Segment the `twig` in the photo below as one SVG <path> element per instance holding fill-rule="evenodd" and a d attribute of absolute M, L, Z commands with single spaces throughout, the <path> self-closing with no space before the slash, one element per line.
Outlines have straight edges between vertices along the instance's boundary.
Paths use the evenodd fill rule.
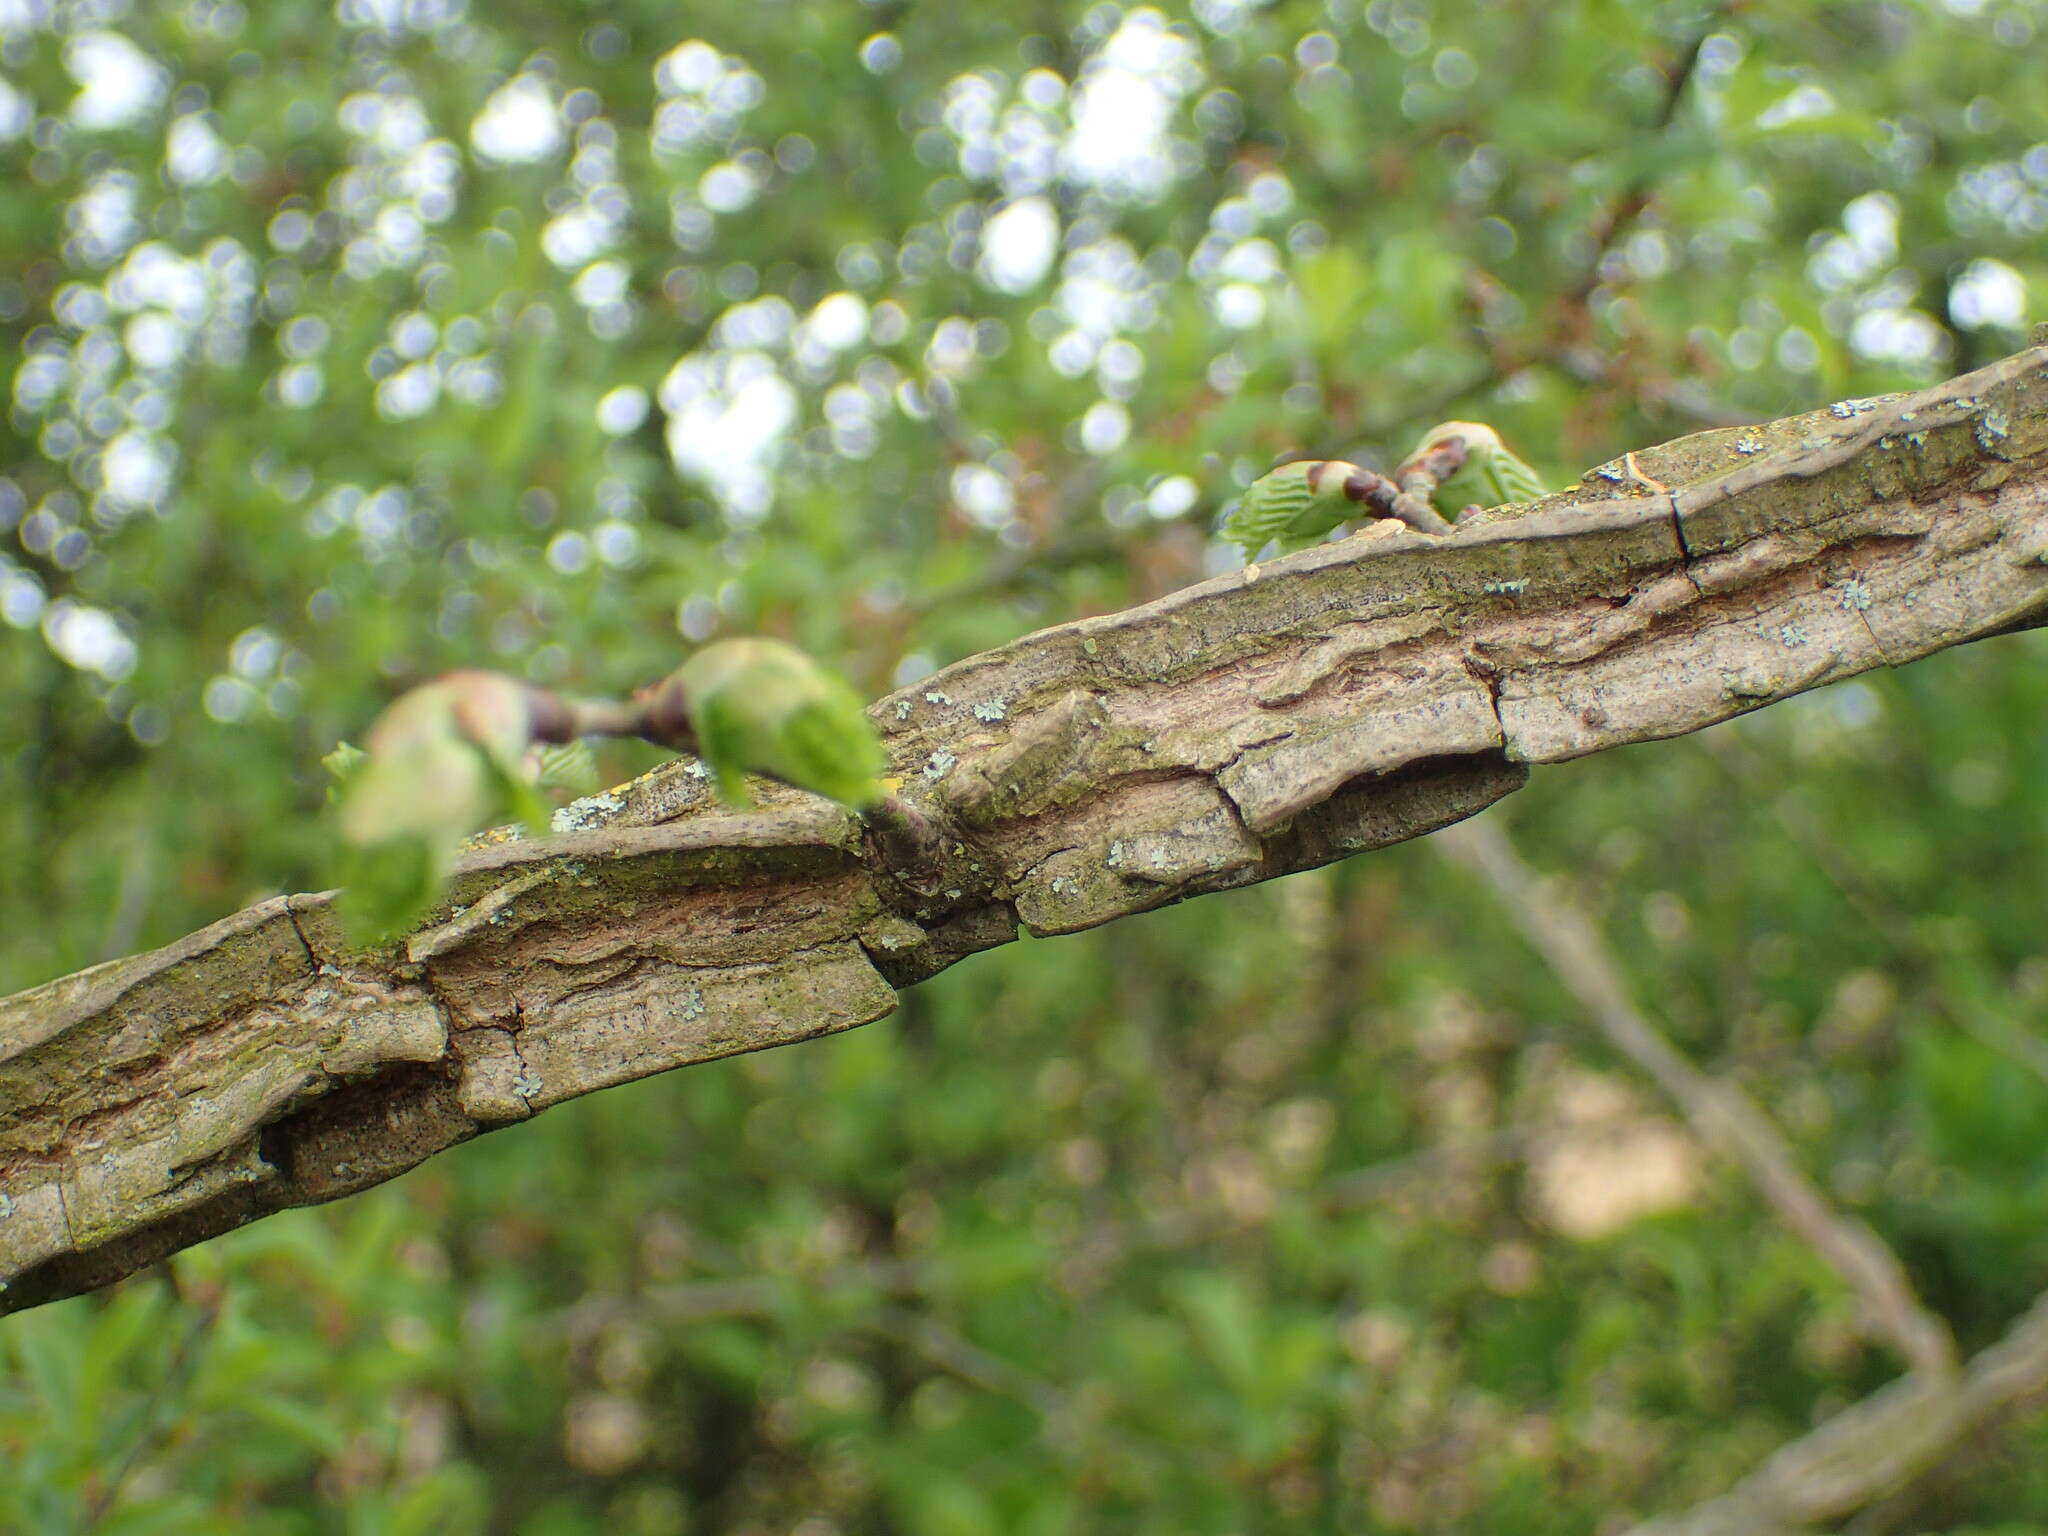
<path fill-rule="evenodd" d="M 1451 531 L 1452 525 L 1436 512 L 1430 501 L 1442 481 L 1456 474 L 1466 461 L 1467 448 L 1463 438 L 1454 436 L 1432 445 L 1424 452 L 1397 466 L 1396 475 L 1401 494 L 1394 500 L 1393 514 L 1421 532 L 1442 534 Z"/>
<path fill-rule="evenodd" d="M 737 1252 L 712 1250 L 698 1255 L 717 1276 L 650 1286 L 642 1294 L 642 1305 L 665 1326 L 690 1325 L 712 1320 L 773 1317 L 788 1305 L 791 1285 L 799 1283 L 813 1295 L 868 1290 L 906 1302 L 925 1297 L 936 1278 L 930 1266 L 915 1259 L 880 1257 L 848 1260 L 805 1275 L 799 1282 L 771 1275 L 740 1273 L 743 1262 Z M 1459 1138 L 1369 1164 L 1330 1177 L 1313 1193 L 1317 1204 L 1331 1214 L 1354 1212 L 1396 1197 L 1430 1179 L 1505 1166 L 1531 1155 L 1550 1139 L 1537 1127 L 1511 1126 L 1483 1135 Z M 1106 1222 L 1093 1229 L 1092 1237 L 1124 1255 L 1169 1253 L 1263 1225 L 1264 1218 L 1220 1215 L 1203 1206 L 1187 1205 L 1164 1211 L 1150 1210 L 1139 1220 Z M 566 1327 L 570 1309 L 556 1315 L 558 1322 L 537 1324 L 539 1331 Z M 693 1238 L 693 1250 L 711 1248 L 706 1240 Z"/>
<path fill-rule="evenodd" d="M 1819 1523 L 1835 1521 L 1895 1491 L 1926 1472 L 1997 1419 L 2048 1390 L 2048 1293 L 2042 1294 L 2002 1340 L 1973 1357 L 1961 1373 L 1942 1376 L 1923 1373 L 1904 1377 L 1839 1413 L 1808 1434 L 1781 1448 L 1756 1472 L 1727 1493 L 1682 1514 L 1635 1525 L 1623 1536 L 1794 1536 Z"/>
<path fill-rule="evenodd" d="M 108 916 L 99 947 L 99 958 L 103 960 L 120 958 L 132 951 L 146 915 L 156 881 L 158 850 L 153 828 L 144 825 L 133 828 L 127 835 L 127 852 L 123 859 L 115 899 Z"/>
<path fill-rule="evenodd" d="M 82 1536 L 97 1528 L 111 1510 L 144 1452 L 157 1440 L 157 1418 L 176 1387 L 182 1387 L 197 1362 L 199 1347 L 219 1319 L 223 1298 L 217 1292 L 194 1304 L 195 1311 L 172 1355 L 162 1378 L 156 1383 L 137 1414 L 134 1438 L 117 1466 L 86 1502 L 78 1528 Z M 186 1300 L 173 1272 L 168 1274 L 172 1295 Z"/>
<path fill-rule="evenodd" d="M 1476 820 L 1437 833 L 1433 846 L 1489 884 L 1509 916 L 1569 992 L 1589 1011 L 1613 1045 L 1651 1076 L 1678 1105 L 1701 1139 L 1742 1165 L 1782 1221 L 1820 1254 L 1859 1297 L 1870 1321 L 1916 1372 L 1939 1378 L 1954 1373 L 1955 1343 L 1944 1322 L 1919 1304 L 1899 1258 L 1866 1223 L 1832 1209 L 1822 1192 L 1802 1173 L 1788 1144 L 1766 1115 L 1735 1084 L 1707 1076 L 1670 1045 L 1631 1000 L 1618 963 L 1590 919 L 1552 883 L 1544 881 L 1522 861 L 1503 830 L 1492 820 Z"/>
<path fill-rule="evenodd" d="M 1068 1395 L 1051 1382 L 984 1349 L 930 1315 L 892 1306 L 880 1313 L 879 1329 L 973 1387 L 1018 1401 L 1050 1426 L 1072 1419 L 1074 1411 Z"/>
<path fill-rule="evenodd" d="M 1645 167 L 1595 217 L 1588 231 L 1593 249 L 1582 275 L 1562 297 L 1562 307 L 1567 313 L 1582 307 L 1598 285 L 1605 259 L 1620 235 L 1647 208 L 1655 187 L 1655 170 Z M 1699 63 L 1705 42 L 1727 6 L 1718 4 L 1710 10 L 1684 50 L 1665 72 L 1665 92 L 1655 115 L 1644 131 L 1655 136 L 1668 132 Z"/>

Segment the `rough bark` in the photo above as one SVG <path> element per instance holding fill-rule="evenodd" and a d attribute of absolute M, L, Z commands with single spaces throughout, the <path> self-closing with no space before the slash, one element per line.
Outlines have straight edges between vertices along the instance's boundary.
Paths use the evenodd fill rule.
<path fill-rule="evenodd" d="M 1838 404 L 1759 427 L 1702 432 L 1597 468 L 1566 494 L 1430 539 L 1393 525 L 1197 585 L 1133 610 L 1058 626 L 961 662 L 872 706 L 908 799 L 948 831 L 943 868 L 896 868 L 848 815 L 797 791 L 770 791 L 756 814 L 720 812 L 697 765 L 684 760 L 563 811 L 558 837 L 485 843 L 469 854 L 440 921 L 382 953 L 349 950 L 322 894 L 273 898 L 164 948 L 0 999 L 0 1310 L 14 1310 L 109 1283 L 183 1247 L 281 1208 L 337 1198 L 391 1178 L 449 1146 L 581 1094 L 678 1066 L 849 1028 L 889 1013 L 897 990 L 1017 933 L 1070 933 L 1197 894 L 1251 883 L 1420 835 L 1466 817 L 1522 784 L 1528 766 L 1691 731 L 1830 681 L 2041 620 L 2048 594 L 2048 349 L 2039 347 L 1920 394 Z"/>

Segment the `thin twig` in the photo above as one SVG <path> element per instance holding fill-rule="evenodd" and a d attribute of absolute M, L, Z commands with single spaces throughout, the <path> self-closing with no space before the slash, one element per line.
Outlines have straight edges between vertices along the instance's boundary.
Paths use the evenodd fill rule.
<path fill-rule="evenodd" d="M 915 1259 L 882 1257 L 848 1260 L 796 1280 L 744 1272 L 741 1255 L 693 1236 L 692 1249 L 716 1277 L 672 1282 L 648 1287 L 642 1294 L 644 1307 L 665 1325 L 690 1325 L 718 1319 L 773 1317 L 788 1305 L 793 1284 L 815 1295 L 867 1290 L 909 1302 L 927 1294 L 935 1280 L 930 1266 Z M 1365 1209 L 1448 1175 L 1470 1175 L 1517 1162 L 1538 1152 L 1551 1139 L 1540 1127 L 1509 1126 L 1487 1134 L 1451 1140 L 1333 1175 L 1313 1192 L 1319 1208 L 1333 1215 Z M 1149 1210 L 1136 1221 L 1102 1223 L 1092 1230 L 1093 1239 L 1123 1255 L 1166 1254 L 1261 1226 L 1263 1217 L 1230 1215 L 1206 1206 L 1186 1205 L 1163 1211 Z M 538 1331 L 567 1330 L 570 1311 L 562 1312 L 554 1324 L 538 1323 Z"/>
<path fill-rule="evenodd" d="M 1074 1410 L 1067 1394 L 1052 1382 L 978 1346 L 963 1335 L 927 1314 L 891 1306 L 880 1313 L 878 1325 L 881 1330 L 964 1382 L 983 1391 L 1017 1400 L 1047 1424 L 1059 1424 L 1072 1418 Z"/>
<path fill-rule="evenodd" d="M 159 1414 L 176 1389 L 185 1384 L 197 1362 L 200 1345 L 219 1319 L 223 1298 L 217 1293 L 195 1303 L 183 1295 L 173 1272 L 167 1271 L 173 1296 L 194 1306 L 193 1314 L 163 1374 L 139 1409 L 134 1437 L 118 1465 L 86 1502 L 78 1528 L 82 1535 L 96 1529 L 111 1510 L 145 1451 L 157 1440 Z"/>
<path fill-rule="evenodd" d="M 1871 1323 L 1916 1371 L 1939 1377 L 1952 1374 L 1957 1356 L 1947 1325 L 1918 1302 L 1900 1259 L 1865 1222 L 1836 1211 L 1800 1168 L 1790 1147 L 1770 1119 L 1733 1083 L 1707 1076 L 1669 1044 L 1631 999 L 1619 965 L 1594 923 L 1551 882 L 1546 882 L 1521 860 L 1504 831 L 1491 818 L 1467 822 L 1435 834 L 1436 849 L 1477 875 L 1493 889 L 1504 910 L 1570 993 L 1587 1009 L 1614 1046 L 1652 1077 L 1678 1105 L 1700 1138 L 1742 1165 L 1779 1218 L 1828 1262 L 1859 1297 Z"/>
<path fill-rule="evenodd" d="M 153 827 L 146 824 L 134 827 L 126 836 L 127 850 L 123 858 L 115 899 L 108 916 L 97 955 L 103 960 L 120 958 L 132 952 L 146 916 L 156 882 L 159 851 Z"/>
<path fill-rule="evenodd" d="M 1582 307 L 1598 285 L 1605 259 L 1622 233 L 1647 209 L 1655 190 L 1655 170 L 1646 166 L 1595 217 L 1588 230 L 1593 251 L 1583 272 L 1562 298 L 1566 313 Z M 1665 70 L 1665 91 L 1655 115 L 1644 131 L 1659 136 L 1669 131 L 1689 85 L 1697 71 L 1705 43 L 1727 6 L 1718 4 L 1710 10 L 1680 56 Z"/>
<path fill-rule="evenodd" d="M 1930 1470 L 1993 1423 L 2048 1390 L 2048 1293 L 2042 1294 L 2001 1341 L 1972 1358 L 1962 1372 L 1941 1376 L 1925 1373 L 1904 1377 L 1831 1417 L 1818 1428 L 1781 1448 L 1756 1472 L 1727 1493 L 1687 1512 L 1633 1526 L 1624 1536 L 1801 1536 L 1818 1524 L 1838 1520 L 1894 1492 Z"/>
<path fill-rule="evenodd" d="M 984 601 L 1025 587 L 1050 585 L 1060 571 L 1130 553 L 1138 540 L 1107 525 L 1084 528 L 1043 544 L 1035 544 L 990 561 L 980 575 L 906 600 L 903 608 L 914 619 L 954 606 Z"/>

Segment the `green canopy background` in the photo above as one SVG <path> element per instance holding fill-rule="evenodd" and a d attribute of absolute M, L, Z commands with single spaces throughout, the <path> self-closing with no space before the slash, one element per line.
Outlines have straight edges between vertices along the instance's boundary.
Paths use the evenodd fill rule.
<path fill-rule="evenodd" d="M 1198 3 L 1186 8 L 294 0 L 0 2 L 0 721 L 0 992 L 163 942 L 263 895 L 329 883 L 319 757 L 403 687 L 459 664 L 620 693 L 715 635 L 772 633 L 828 658 L 870 695 L 1042 624 L 1139 602 L 1231 565 L 1211 530 L 1238 490 L 1282 456 L 1390 463 L 1440 417 L 1487 420 L 1558 483 L 1632 446 L 1941 378 L 2015 349 L 2048 290 L 2048 8 L 2033 0 L 1865 4 Z M 846 1036 L 676 1073 L 570 1104 L 337 1207 L 274 1217 L 114 1289 L 0 1322 L 0 1528 L 30 1532 L 887 1533 L 1609 1531 L 1720 1492 L 1784 1442 L 1897 1374 L 1836 1274 L 1605 1045 L 1478 880 L 1415 845 L 1084 934 L 986 953 L 908 994 L 896 1017 Z M 1966 1351 L 1993 1340 L 2048 1282 L 2048 952 L 2039 915 L 2048 848 L 2047 642 L 2030 634 L 1823 691 L 1700 736 L 1549 770 L 1493 815 L 1600 925 L 1641 1005 L 1694 1061 L 1747 1087 L 1833 1199 L 1882 1233 Z M 2024 1418 L 1970 1445 L 1862 1530 L 2048 1530 L 2048 1421 Z M 624 778 L 658 755 L 618 746 L 602 766 Z"/>

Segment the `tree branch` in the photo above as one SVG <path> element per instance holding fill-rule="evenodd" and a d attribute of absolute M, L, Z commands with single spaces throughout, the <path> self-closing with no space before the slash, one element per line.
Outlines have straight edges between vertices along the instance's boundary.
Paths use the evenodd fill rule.
<path fill-rule="evenodd" d="M 391 1178 L 451 1145 L 575 1096 L 673 1067 L 852 1027 L 890 1012 L 896 991 L 1017 933 L 1069 933 L 1208 891 L 1249 884 L 1446 827 L 1518 787 L 1527 767 L 1693 730 L 1830 681 L 2043 620 L 2048 596 L 2048 350 L 2035 349 L 1934 389 L 1645 448 L 1518 518 L 1482 517 L 1434 539 L 1386 525 L 1122 612 L 1056 627 L 959 663 L 872 706 L 908 803 L 946 833 L 943 869 L 902 870 L 838 808 L 794 790 L 769 789 L 757 814 L 720 812 L 696 763 L 682 761 L 558 813 L 559 837 L 481 842 L 466 858 L 439 921 L 387 951 L 350 951 L 323 894 L 273 898 L 164 948 L 0 999 L 0 1300 L 13 1310 L 111 1282 L 183 1247 L 278 1209 L 333 1199 Z"/>

